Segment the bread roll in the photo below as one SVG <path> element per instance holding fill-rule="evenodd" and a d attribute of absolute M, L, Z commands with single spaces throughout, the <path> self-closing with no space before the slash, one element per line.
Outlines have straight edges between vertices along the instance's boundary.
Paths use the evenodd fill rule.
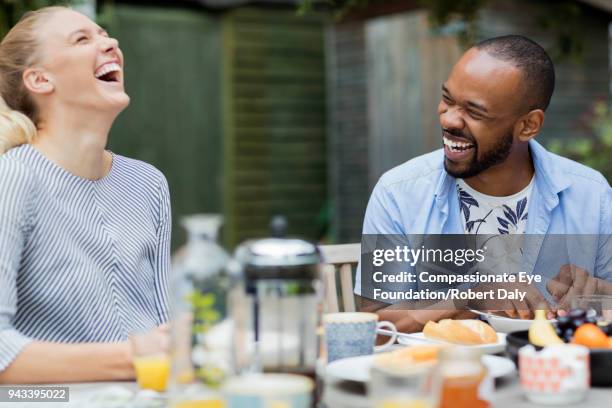
<path fill-rule="evenodd" d="M 497 343 L 497 334 L 489 325 L 481 321 L 472 319 L 461 320 L 443 319 L 437 323 L 430 320 L 425 326 L 423 332 L 425 337 L 437 340 L 445 341 L 451 343 L 465 345 L 475 345 L 493 343 Z"/>

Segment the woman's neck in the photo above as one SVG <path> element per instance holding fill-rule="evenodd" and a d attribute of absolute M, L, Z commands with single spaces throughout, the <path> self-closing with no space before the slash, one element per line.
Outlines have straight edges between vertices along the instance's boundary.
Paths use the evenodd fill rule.
<path fill-rule="evenodd" d="M 42 120 L 39 127 L 37 136 L 31 145 L 52 161 L 74 175 L 83 178 L 91 180 L 99 180 L 108 174 L 112 166 L 112 156 L 105 150 L 112 120 L 97 118 L 79 118 L 54 115 L 54 120 Z"/>

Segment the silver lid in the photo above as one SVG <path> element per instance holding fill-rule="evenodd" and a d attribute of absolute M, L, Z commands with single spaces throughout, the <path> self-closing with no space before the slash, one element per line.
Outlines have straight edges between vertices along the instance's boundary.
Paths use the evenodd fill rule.
<path fill-rule="evenodd" d="M 321 260 L 319 252 L 315 245 L 307 241 L 299 239 L 265 238 L 264 239 L 252 240 L 247 241 L 238 247 L 236 251 L 236 259 L 243 264 L 259 267 L 283 267 L 313 265 L 318 264 Z"/>

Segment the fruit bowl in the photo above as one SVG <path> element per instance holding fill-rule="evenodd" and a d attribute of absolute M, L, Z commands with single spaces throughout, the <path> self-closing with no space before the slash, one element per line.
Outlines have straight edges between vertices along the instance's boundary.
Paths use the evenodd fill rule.
<path fill-rule="evenodd" d="M 595 348 L 590 350 L 590 360 L 591 382 L 592 386 L 607 387 L 612 387 L 612 375 L 609 374 L 612 370 L 612 349 L 599 349 Z M 509 333 L 506 338 L 506 351 L 509 356 L 518 367 L 518 352 L 521 347 L 530 344 L 528 338 L 528 330 Z M 538 351 L 543 347 L 534 346 Z"/>

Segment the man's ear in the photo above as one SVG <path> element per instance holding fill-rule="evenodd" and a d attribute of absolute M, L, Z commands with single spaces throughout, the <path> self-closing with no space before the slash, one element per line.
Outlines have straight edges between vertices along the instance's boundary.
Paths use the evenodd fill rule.
<path fill-rule="evenodd" d="M 518 134 L 517 136 L 520 141 L 525 142 L 529 141 L 537 135 L 541 129 L 543 125 L 545 115 L 543 110 L 539 109 L 534 109 L 520 118 L 516 125 L 515 130 Z"/>
<path fill-rule="evenodd" d="M 26 88 L 29 92 L 36 94 L 48 94 L 53 92 L 54 88 L 53 84 L 46 73 L 44 73 L 41 69 L 35 68 L 27 68 L 24 72 L 22 77 Z"/>

